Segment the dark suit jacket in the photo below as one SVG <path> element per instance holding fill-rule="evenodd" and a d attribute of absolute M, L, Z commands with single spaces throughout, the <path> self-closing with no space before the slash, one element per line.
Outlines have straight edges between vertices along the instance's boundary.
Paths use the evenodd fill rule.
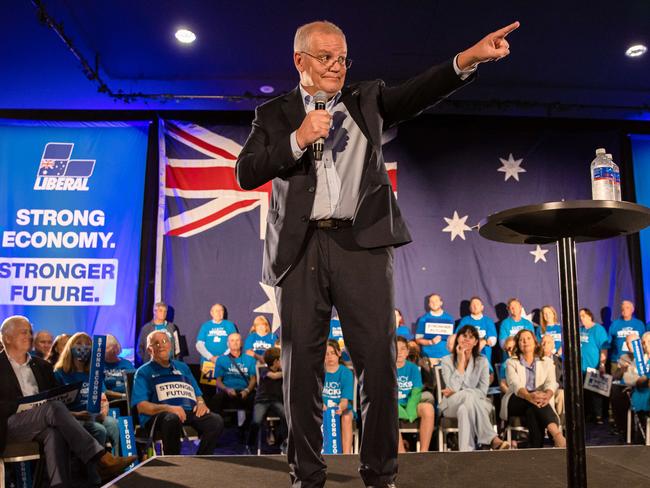
<path fill-rule="evenodd" d="M 7 433 L 7 419 L 16 412 L 18 405 L 18 400 L 24 397 L 17 378 L 7 356 L 6 351 L 0 353 L 0 453 L 4 451 Z M 40 358 L 32 357 L 29 364 L 33 372 L 40 391 L 45 391 L 53 388 L 58 385 L 54 375 L 52 365 L 48 362 Z"/>
<path fill-rule="evenodd" d="M 271 180 L 273 189 L 267 223 L 262 281 L 275 286 L 295 262 L 306 235 L 315 195 L 316 177 L 312 150 L 307 151 L 298 161 L 294 160 L 290 144 L 290 134 L 300 126 L 305 116 L 304 106 L 298 87 L 291 92 L 257 107 L 252 131 L 237 160 L 236 171 L 239 185 L 244 189 L 253 189 Z M 358 245 L 364 248 L 404 245 L 412 240 L 397 204 L 383 161 L 381 137 L 384 130 L 423 111 L 471 80 L 473 76 L 464 81 L 456 74 L 451 61 L 433 67 L 397 87 L 386 87 L 381 80 L 358 83 L 342 89 L 341 101 L 366 137 L 368 146 L 360 187 L 359 198 L 353 221 L 353 234 Z"/>

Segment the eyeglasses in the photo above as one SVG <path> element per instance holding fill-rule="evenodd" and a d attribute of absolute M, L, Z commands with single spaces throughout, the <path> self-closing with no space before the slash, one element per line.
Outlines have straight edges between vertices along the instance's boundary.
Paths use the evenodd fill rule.
<path fill-rule="evenodd" d="M 332 68 L 335 63 L 338 63 L 342 68 L 348 69 L 351 67 L 353 60 L 344 56 L 335 57 L 329 54 L 325 54 L 320 56 L 316 56 L 307 52 L 299 51 L 299 53 L 307 55 L 318 61 L 328 69 Z"/>
<path fill-rule="evenodd" d="M 151 343 L 151 346 L 158 348 L 162 347 L 165 345 L 169 344 L 171 342 L 167 339 L 162 339 L 162 340 L 154 342 Z"/>

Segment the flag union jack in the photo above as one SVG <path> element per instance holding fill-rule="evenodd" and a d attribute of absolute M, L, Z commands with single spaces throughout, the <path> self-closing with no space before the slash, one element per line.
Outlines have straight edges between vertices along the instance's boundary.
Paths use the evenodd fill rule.
<path fill-rule="evenodd" d="M 236 181 L 235 165 L 242 146 L 235 141 L 205 127 L 192 123 L 166 120 L 161 123 L 165 142 L 160 145 L 161 181 L 167 205 L 164 215 L 164 233 L 169 236 L 188 237 L 198 234 L 221 224 L 239 215 L 260 207 L 260 239 L 265 239 L 266 223 L 271 191 L 271 181 L 251 191 L 246 191 L 240 188 Z M 395 191 L 397 163 L 386 163 L 387 170 Z M 177 211 L 170 211 L 173 206 Z"/>

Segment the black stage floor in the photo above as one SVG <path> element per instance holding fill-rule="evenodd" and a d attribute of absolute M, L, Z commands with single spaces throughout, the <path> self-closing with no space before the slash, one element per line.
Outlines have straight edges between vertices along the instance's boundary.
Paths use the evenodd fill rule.
<path fill-rule="evenodd" d="M 548 448 L 505 451 L 483 451 L 464 453 L 415 453 L 400 455 L 397 485 L 401 488 L 435 487 L 448 488 L 501 488 L 512 486 L 531 488 L 553 488 L 566 486 L 565 450 Z M 204 488 L 225 486 L 231 488 L 289 487 L 286 458 L 278 456 L 162 456 L 151 459 L 109 485 L 122 488 L 153 486 L 157 488 Z M 650 488 L 650 447 L 638 446 L 592 447 L 587 449 L 588 463 L 588 488 Z M 358 456 L 326 456 L 328 467 L 328 488 L 359 488 L 363 486 L 357 473 Z"/>

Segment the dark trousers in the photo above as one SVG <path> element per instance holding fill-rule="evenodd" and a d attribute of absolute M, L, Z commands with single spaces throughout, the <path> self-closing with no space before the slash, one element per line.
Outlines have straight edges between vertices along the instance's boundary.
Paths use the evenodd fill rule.
<path fill-rule="evenodd" d="M 200 443 L 196 454 L 201 455 L 212 455 L 216 446 L 217 441 L 223 430 L 224 426 L 223 419 L 217 414 L 210 412 L 198 418 L 193 412 L 186 412 L 187 415 L 185 423 L 181 422 L 178 416 L 172 413 L 164 412 L 153 417 L 145 424 L 145 429 L 150 432 L 155 420 L 155 425 L 154 434 L 159 432 L 163 445 L 164 455 L 180 455 L 182 430 L 182 425 L 187 425 L 192 427 L 199 433 Z"/>
<path fill-rule="evenodd" d="M 282 440 L 286 438 L 286 420 L 284 408 L 282 402 L 276 401 L 270 402 L 260 402 L 254 404 L 253 413 L 249 428 L 247 444 L 250 447 L 254 446 L 257 442 L 257 438 L 260 427 L 264 420 L 268 416 L 277 416 L 280 420 L 280 424 L 278 432 L 278 440 Z"/>
<path fill-rule="evenodd" d="M 513 394 L 508 401 L 508 416 L 520 416 L 526 418 L 526 423 L 529 433 L 529 443 L 530 447 L 541 448 L 543 445 L 544 431 L 551 422 L 560 425 L 557 416 L 549 404 L 541 408 Z"/>
<path fill-rule="evenodd" d="M 626 432 L 627 426 L 627 413 L 630 406 L 630 392 L 631 388 L 621 385 L 612 385 L 610 400 L 615 421 L 616 427 L 620 432 Z"/>
<path fill-rule="evenodd" d="M 98 443 L 70 413 L 65 405 L 57 401 L 51 401 L 26 411 L 12 415 L 7 419 L 7 442 L 13 442 L 38 441 L 42 443 L 45 457 L 47 476 L 50 486 L 71 486 L 72 482 L 70 471 L 70 453 L 74 455 L 85 464 L 92 464 L 105 449 Z"/>
<path fill-rule="evenodd" d="M 598 418 L 603 418 L 605 406 L 608 399 L 597 393 L 587 389 L 583 389 L 583 393 L 585 405 L 585 413 L 592 416 L 595 420 Z"/>
<path fill-rule="evenodd" d="M 322 454 L 322 385 L 324 377 L 324 360 L 332 307 L 337 307 L 346 346 L 354 365 L 355 373 L 360 382 L 360 395 L 363 429 L 359 471 L 366 485 L 382 485 L 392 481 L 397 471 L 398 412 L 396 379 L 393 274 L 393 247 L 362 249 L 355 243 L 351 227 L 333 230 L 310 229 L 303 250 L 296 263 L 275 289 L 282 323 L 282 363 L 284 378 L 284 404 L 289 429 L 288 448 L 291 481 L 295 488 L 323 487 L 326 479 L 326 467 Z"/>
<path fill-rule="evenodd" d="M 251 413 L 253 407 L 255 396 L 255 391 L 248 394 L 246 398 L 242 399 L 239 391 L 236 397 L 229 396 L 225 391 L 217 390 L 215 394 L 208 402 L 210 409 L 223 415 L 225 410 L 243 410 L 247 414 L 243 428 L 247 428 L 250 421 Z M 241 431 L 243 436 L 245 431 Z"/>

